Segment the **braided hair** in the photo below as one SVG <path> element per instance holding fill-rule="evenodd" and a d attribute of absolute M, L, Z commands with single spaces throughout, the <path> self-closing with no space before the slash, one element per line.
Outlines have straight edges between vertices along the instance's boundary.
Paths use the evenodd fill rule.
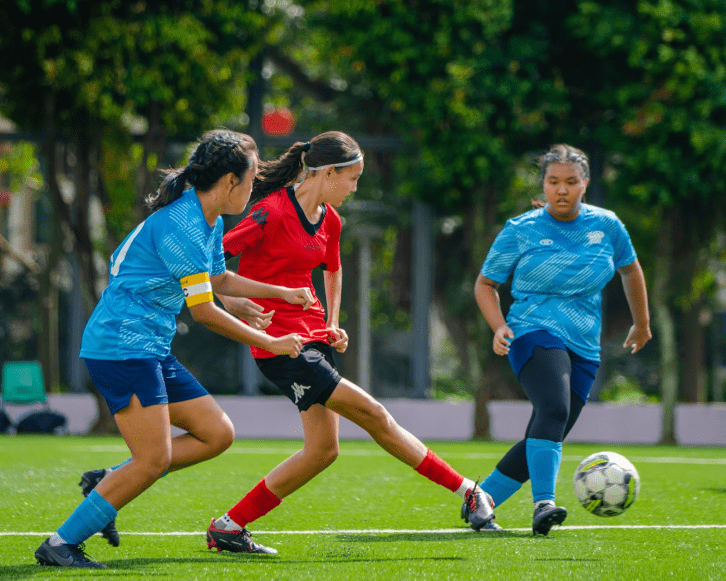
<path fill-rule="evenodd" d="M 240 179 L 252 166 L 257 154 L 257 146 L 253 139 L 245 134 L 223 129 L 217 129 L 205 133 L 189 159 L 187 167 L 164 170 L 165 177 L 157 192 L 146 196 L 146 204 L 153 212 L 180 198 L 188 183 L 199 191 L 205 192 L 211 189 L 221 177 L 231 172 Z"/>
<path fill-rule="evenodd" d="M 313 174 L 324 167 L 352 161 L 359 157 L 362 159 L 361 149 L 357 142 L 347 134 L 336 131 L 331 131 L 320 134 L 307 142 L 296 142 L 281 156 L 276 160 L 269 162 L 261 162 L 259 171 L 253 183 L 253 189 L 250 199 L 250 206 L 261 200 L 271 193 L 296 182 L 306 165 L 310 168 L 317 168 L 308 170 Z M 336 172 L 344 169 L 335 167 Z"/>
<path fill-rule="evenodd" d="M 540 168 L 540 185 L 544 184 L 544 180 L 547 168 L 550 164 L 557 163 L 570 163 L 577 164 L 580 168 L 584 179 L 589 179 L 590 175 L 588 157 L 582 150 L 566 144 L 558 144 L 551 147 L 549 151 L 544 154 L 537 160 Z M 545 202 L 536 198 L 531 200 L 532 207 L 536 209 L 545 207 Z"/>
<path fill-rule="evenodd" d="M 589 179 L 590 173 L 588 157 L 582 150 L 566 144 L 558 144 L 551 147 L 550 150 L 539 158 L 540 176 L 540 183 L 544 183 L 544 179 L 547 168 L 550 164 L 557 163 L 570 163 L 578 165 L 581 169 L 582 175 L 585 180 Z"/>

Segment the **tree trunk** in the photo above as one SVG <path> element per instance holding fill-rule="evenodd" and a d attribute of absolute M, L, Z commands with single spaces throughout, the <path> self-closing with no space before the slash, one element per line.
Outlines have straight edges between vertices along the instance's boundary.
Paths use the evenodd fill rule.
<path fill-rule="evenodd" d="M 469 351 L 471 353 L 470 376 L 476 395 L 473 439 L 491 439 L 488 403 L 491 398 L 493 382 L 499 381 L 498 365 L 490 369 L 492 362 L 491 333 L 475 302 L 472 283 L 469 293 L 476 314 L 468 325 L 469 331 L 467 335 L 470 344 Z M 490 184 L 481 191 L 474 193 L 472 210 L 469 223 L 470 228 L 465 230 L 468 234 L 466 244 L 470 252 L 469 269 L 475 278 L 482 267 L 483 260 L 495 237 L 497 198 L 498 191 L 494 185 Z"/>
<path fill-rule="evenodd" d="M 57 219 L 50 224 L 51 232 L 51 240 L 43 269 L 39 276 L 41 320 L 41 333 L 39 339 L 39 355 L 46 386 L 59 386 L 61 382 L 59 355 L 59 323 L 58 319 L 59 301 L 57 281 L 57 272 L 63 246 L 64 233 L 62 225 Z M 54 209 L 60 196 L 56 176 L 57 167 L 56 160 L 56 150 L 57 144 L 55 120 L 55 95 L 49 90 L 46 96 L 45 134 L 43 144 L 43 156 L 46 182 L 50 190 Z"/>
<path fill-rule="evenodd" d="M 136 223 L 142 222 L 148 215 L 145 200 L 147 195 L 154 191 L 154 175 L 165 155 L 166 145 L 166 134 L 161 122 L 161 111 L 159 103 L 154 102 L 150 106 L 148 116 L 148 129 L 143 139 L 143 148 L 142 159 L 137 172 L 136 187 Z"/>
<path fill-rule="evenodd" d="M 706 360 L 706 352 L 705 329 L 701 322 L 701 313 L 703 306 L 701 301 L 693 301 L 683 313 L 683 347 L 681 359 L 683 363 L 682 384 L 682 401 L 692 403 L 705 403 L 707 399 Z"/>
<path fill-rule="evenodd" d="M 668 444 L 676 443 L 674 419 L 675 406 L 677 399 L 679 374 L 678 365 L 678 351 L 674 319 L 670 302 L 671 295 L 670 290 L 673 267 L 672 246 L 673 223 L 675 219 L 674 212 L 667 209 L 664 213 L 658 238 L 655 262 L 653 291 L 651 297 L 655 317 L 654 321 L 660 349 L 661 398 L 662 406 L 662 427 L 661 444 Z"/>

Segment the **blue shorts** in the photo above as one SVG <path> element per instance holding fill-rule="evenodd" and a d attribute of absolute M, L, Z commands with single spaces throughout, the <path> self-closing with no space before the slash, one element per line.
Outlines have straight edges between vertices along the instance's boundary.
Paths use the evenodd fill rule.
<path fill-rule="evenodd" d="M 566 351 L 570 357 L 572 368 L 570 376 L 570 389 L 586 403 L 599 366 L 599 362 L 588 360 L 569 350 L 561 339 L 544 330 L 538 330 L 520 336 L 511 343 L 508 356 L 512 369 L 517 377 L 526 363 L 532 356 L 535 347 L 541 347 L 545 349 L 560 349 Z"/>
<path fill-rule="evenodd" d="M 135 394 L 143 407 L 155 405 L 181 402 L 208 395 L 207 391 L 174 356 L 170 355 L 163 360 L 151 358 L 120 360 L 103 360 L 84 358 L 85 362 L 94 385 L 106 400 L 112 415 L 129 405 L 131 396 Z"/>
<path fill-rule="evenodd" d="M 256 359 L 256 363 L 263 375 L 273 383 L 298 407 L 299 411 L 305 411 L 317 403 L 324 405 L 340 381 L 341 377 L 335 366 L 332 347 L 324 343 L 318 342 L 313 342 L 304 345 L 300 354 L 297 358 L 292 358 L 286 355 Z"/>

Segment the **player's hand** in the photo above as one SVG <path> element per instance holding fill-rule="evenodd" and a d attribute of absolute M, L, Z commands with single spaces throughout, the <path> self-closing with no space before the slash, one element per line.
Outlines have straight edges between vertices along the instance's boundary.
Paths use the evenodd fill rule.
<path fill-rule="evenodd" d="M 303 310 L 307 310 L 314 303 L 313 295 L 308 287 L 301 287 L 303 288 L 288 289 L 284 292 L 282 298 L 291 304 L 302 304 Z"/>
<path fill-rule="evenodd" d="M 513 332 L 506 324 L 499 327 L 494 334 L 493 343 L 493 349 L 496 354 L 502 356 L 509 354 L 511 339 L 515 338 Z"/>
<path fill-rule="evenodd" d="M 270 345 L 265 349 L 277 355 L 288 355 L 292 358 L 296 358 L 300 353 L 303 345 L 302 339 L 299 334 L 295 333 L 276 338 L 270 337 Z"/>
<path fill-rule="evenodd" d="M 272 318 L 275 312 L 274 310 L 265 313 L 264 308 L 248 298 L 238 297 L 225 297 L 224 305 L 229 312 L 245 321 L 253 328 L 258 330 L 262 330 L 266 328 L 271 324 Z"/>
<path fill-rule="evenodd" d="M 644 326 L 633 325 L 630 330 L 622 347 L 626 348 L 631 347 L 631 354 L 635 354 L 653 337 L 649 326 L 642 327 Z"/>
<path fill-rule="evenodd" d="M 340 353 L 344 353 L 347 348 L 349 341 L 349 339 L 345 330 L 336 326 L 326 325 L 326 330 L 328 334 L 330 345 Z"/>

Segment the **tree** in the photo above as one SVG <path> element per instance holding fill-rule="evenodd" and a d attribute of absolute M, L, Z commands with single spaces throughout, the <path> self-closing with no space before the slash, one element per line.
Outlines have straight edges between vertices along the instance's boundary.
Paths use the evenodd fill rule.
<path fill-rule="evenodd" d="M 703 283 L 709 248 L 723 222 L 726 204 L 723 193 L 726 188 L 726 6 L 716 0 L 641 0 L 637 3 L 619 2 L 604 4 L 581 0 L 567 24 L 591 56 L 608 65 L 592 98 L 603 113 L 610 112 L 610 122 L 592 128 L 599 142 L 607 145 L 614 174 L 612 193 L 660 217 L 654 264 L 649 268 L 656 333 L 660 347 L 664 423 L 663 442 L 674 441 L 674 407 L 680 382 L 685 401 L 704 401 L 704 329 L 699 320 L 707 289 Z M 682 320 L 679 349 L 677 318 Z M 683 374 L 679 379 L 678 362 L 683 364 Z"/>
<path fill-rule="evenodd" d="M 160 162 L 168 132 L 184 134 L 196 133 L 219 121 L 219 115 L 231 112 L 240 105 L 240 93 L 231 89 L 237 85 L 246 61 L 244 50 L 258 41 L 252 39 L 266 18 L 231 1 L 135 2 L 120 0 L 99 3 L 83 0 L 19 0 L 7 3 L 0 18 L 4 33 L 0 39 L 0 84 L 3 90 L 2 112 L 23 130 L 42 133 L 47 185 L 53 204 L 54 232 L 43 279 L 49 281 L 42 290 L 50 296 L 58 291 L 52 286 L 64 247 L 79 259 L 84 293 L 88 312 L 97 302 L 106 272 L 97 265 L 105 263 L 109 250 L 103 240 L 93 241 L 89 215 L 92 199 L 98 197 L 107 203 L 111 201 L 104 183 L 104 149 L 130 143 L 137 126 L 143 127 L 142 171 L 138 174 L 136 200 L 152 190 L 150 175 Z M 112 424 L 102 398 L 93 389 L 99 404 L 98 429 L 107 430 Z M 74 194 L 69 201 L 61 191 L 59 179 L 70 170 Z M 53 338 L 52 329 L 45 329 L 41 336 Z M 58 347 L 49 343 L 46 352 Z M 96 261 L 96 250 L 103 258 Z"/>

